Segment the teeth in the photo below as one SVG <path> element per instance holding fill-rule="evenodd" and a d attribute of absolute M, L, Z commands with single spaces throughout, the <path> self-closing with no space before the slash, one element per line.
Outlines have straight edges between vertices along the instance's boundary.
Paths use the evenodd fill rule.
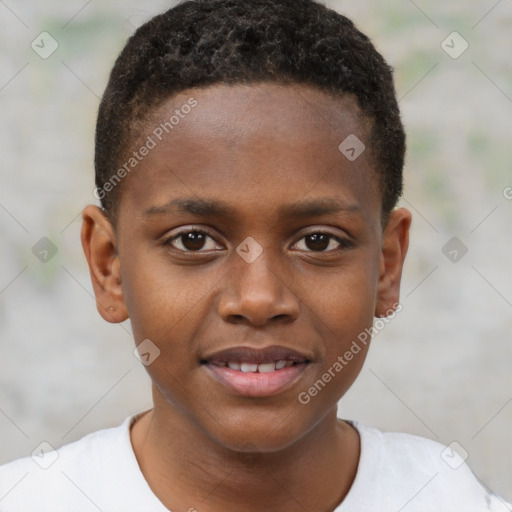
<path fill-rule="evenodd" d="M 258 366 L 257 364 L 249 363 L 241 363 L 241 368 L 240 368 L 242 372 L 256 372 L 258 368 Z"/>
<path fill-rule="evenodd" d="M 269 373 L 277 370 L 281 370 L 284 368 L 288 368 L 293 365 L 293 361 L 286 361 L 283 359 L 274 363 L 240 363 L 236 361 L 214 363 L 218 366 L 223 367 L 227 367 L 240 372 L 241 371 L 245 373 Z"/>
<path fill-rule="evenodd" d="M 275 371 L 275 363 L 272 362 L 270 363 L 259 364 L 258 366 L 258 372 L 262 373 Z"/>
<path fill-rule="evenodd" d="M 293 361 L 280 360 L 275 362 L 256 364 L 257 363 L 223 362 L 217 363 L 217 366 L 224 367 L 228 367 L 233 370 L 237 371 L 241 371 L 245 373 L 267 373 L 293 366 Z"/>

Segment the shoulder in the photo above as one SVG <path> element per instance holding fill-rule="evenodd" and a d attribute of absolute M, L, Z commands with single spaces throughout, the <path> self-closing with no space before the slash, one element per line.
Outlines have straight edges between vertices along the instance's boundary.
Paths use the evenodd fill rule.
<path fill-rule="evenodd" d="M 4 511 L 11 512 L 25 510 L 37 503 L 37 510 L 54 512 L 68 510 L 81 511 L 98 510 L 93 497 L 103 494 L 103 489 L 106 484 L 105 477 L 120 461 L 114 462 L 114 459 L 125 456 L 124 451 L 130 417 L 117 427 L 100 430 L 53 451 L 47 443 L 42 443 L 31 456 L 16 460 L 0 467 L 0 502 Z"/>
<path fill-rule="evenodd" d="M 452 511 L 464 510 L 468 512 L 484 510 L 504 512 L 510 510 L 502 500 L 485 489 L 464 461 L 468 457 L 463 447 L 454 442 L 448 446 L 435 441 L 406 433 L 387 433 L 352 421 L 361 438 L 361 454 L 360 465 L 354 486 L 365 487 L 374 486 L 371 493 L 389 507 L 403 507 L 408 503 L 407 510 L 435 510 Z"/>

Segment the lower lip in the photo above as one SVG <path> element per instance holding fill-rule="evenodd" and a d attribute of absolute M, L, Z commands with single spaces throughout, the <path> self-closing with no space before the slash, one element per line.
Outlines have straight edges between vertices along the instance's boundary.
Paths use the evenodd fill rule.
<path fill-rule="evenodd" d="M 228 367 L 220 367 L 215 365 L 209 364 L 204 365 L 211 375 L 230 390 L 238 395 L 250 397 L 263 397 L 275 395 L 291 387 L 302 375 L 308 364 L 306 363 L 301 363 L 295 365 L 271 372 L 260 373 L 258 372 L 244 372 L 233 370 Z"/>

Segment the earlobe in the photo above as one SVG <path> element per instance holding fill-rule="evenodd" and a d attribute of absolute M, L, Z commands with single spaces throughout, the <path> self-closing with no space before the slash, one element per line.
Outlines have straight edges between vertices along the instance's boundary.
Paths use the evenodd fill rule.
<path fill-rule="evenodd" d="M 375 316 L 380 317 L 384 317 L 390 315 L 398 306 L 400 295 L 400 285 L 404 261 L 408 249 L 409 241 L 409 232 L 412 219 L 411 212 L 405 208 L 400 208 L 390 213 L 389 219 L 384 231 L 381 250 L 380 271 L 379 280 L 377 286 L 377 291 Z"/>
<path fill-rule="evenodd" d="M 82 211 L 82 219 L 81 242 L 88 264 L 98 311 L 105 320 L 112 323 L 120 323 L 129 317 L 125 304 L 122 284 L 120 264 L 116 248 L 116 236 L 113 228 L 109 220 L 97 206 L 89 205 Z"/>

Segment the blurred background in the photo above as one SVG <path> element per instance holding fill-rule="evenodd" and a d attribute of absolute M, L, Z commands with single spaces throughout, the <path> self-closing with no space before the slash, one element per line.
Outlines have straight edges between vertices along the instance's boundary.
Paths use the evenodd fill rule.
<path fill-rule="evenodd" d="M 512 501 L 512 200 L 512 1 L 363 0 L 326 2 L 352 19 L 396 69 L 396 83 L 409 144 L 405 173 L 406 189 L 402 204 L 414 212 L 411 245 L 402 286 L 402 311 L 376 336 L 365 367 L 358 381 L 339 404 L 339 416 L 358 420 L 385 430 L 415 433 L 457 447 L 486 487 Z M 160 0 L 130 0 L 0 1 L 0 173 L 0 464 L 31 453 L 44 439 L 57 448 L 97 429 L 118 425 L 126 416 L 151 407 L 150 380 L 134 355 L 130 324 L 108 325 L 98 314 L 79 238 L 82 207 L 94 202 L 93 139 L 97 107 L 113 62 L 130 34 L 145 20 L 175 4 Z"/>

